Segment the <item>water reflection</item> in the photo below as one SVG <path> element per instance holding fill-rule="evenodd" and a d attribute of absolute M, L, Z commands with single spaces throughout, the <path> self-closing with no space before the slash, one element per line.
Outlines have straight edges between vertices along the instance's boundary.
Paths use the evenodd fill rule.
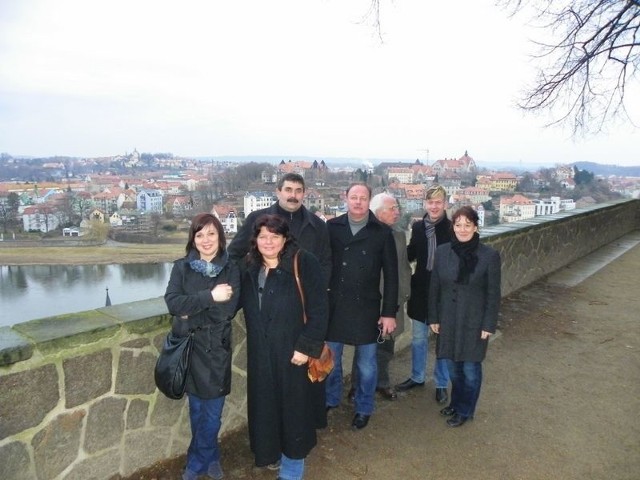
<path fill-rule="evenodd" d="M 95 265 L 66 266 L 62 265 L 14 266 L 0 266 L 0 303 L 1 307 L 0 326 L 11 325 L 33 319 L 104 307 L 107 287 L 113 305 L 160 296 L 164 294 L 172 263 L 156 263 L 151 264 Z"/>

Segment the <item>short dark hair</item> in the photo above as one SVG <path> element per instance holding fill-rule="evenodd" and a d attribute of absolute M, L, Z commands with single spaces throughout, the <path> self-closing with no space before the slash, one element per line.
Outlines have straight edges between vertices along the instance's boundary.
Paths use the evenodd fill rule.
<path fill-rule="evenodd" d="M 303 192 L 305 189 L 305 185 L 304 178 L 300 175 L 296 173 L 287 173 L 278 180 L 277 185 L 277 190 L 282 190 L 285 181 L 289 181 L 295 183 L 300 183 L 303 188 Z"/>
<path fill-rule="evenodd" d="M 270 232 L 284 236 L 285 242 L 283 247 L 279 254 L 279 260 L 287 249 L 296 244 L 294 237 L 291 235 L 288 221 L 283 217 L 279 215 L 269 214 L 263 214 L 257 218 L 253 226 L 253 230 L 250 242 L 250 248 L 247 257 L 248 263 L 258 264 L 262 264 L 262 256 L 257 247 L 257 238 L 263 226 Z"/>
<path fill-rule="evenodd" d="M 371 186 L 367 184 L 364 182 L 354 182 L 349 185 L 345 192 L 347 196 L 352 188 L 356 186 L 363 186 L 367 188 L 370 200 L 372 196 L 372 191 Z"/>
<path fill-rule="evenodd" d="M 466 217 L 470 221 L 477 227 L 479 222 L 479 217 L 477 212 L 470 206 L 463 206 L 454 212 L 451 221 L 451 226 L 452 228 L 457 219 L 462 216 Z"/>
<path fill-rule="evenodd" d="M 189 230 L 189 235 L 187 244 L 185 250 L 188 255 L 192 249 L 196 249 L 195 244 L 195 237 L 196 233 L 202 230 L 206 226 L 212 224 L 217 231 L 218 235 L 218 254 L 224 252 L 226 245 L 226 240 L 223 227 L 219 219 L 215 215 L 208 213 L 200 213 L 193 217 Z"/>

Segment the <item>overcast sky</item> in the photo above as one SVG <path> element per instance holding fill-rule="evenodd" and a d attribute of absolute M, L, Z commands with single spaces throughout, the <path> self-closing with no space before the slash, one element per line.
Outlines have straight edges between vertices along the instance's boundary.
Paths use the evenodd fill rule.
<path fill-rule="evenodd" d="M 106 156 L 131 152 L 168 152 L 182 156 L 250 155 L 336 157 L 434 160 L 459 157 L 466 151 L 480 164 L 494 162 L 546 164 L 586 161 L 624 165 L 640 165 L 640 131 L 624 124 L 614 127 L 615 133 L 573 141 L 566 130 L 542 128 L 548 118 L 526 116 L 514 106 L 520 92 L 532 78 L 530 31 L 522 26 L 526 18 L 511 19 L 490 0 L 429 1 L 425 0 L 381 0 L 382 43 L 369 21 L 362 22 L 371 1 L 363 0 L 0 0 L 0 151 L 16 156 Z M 640 120 L 640 100 L 631 112 Z"/>

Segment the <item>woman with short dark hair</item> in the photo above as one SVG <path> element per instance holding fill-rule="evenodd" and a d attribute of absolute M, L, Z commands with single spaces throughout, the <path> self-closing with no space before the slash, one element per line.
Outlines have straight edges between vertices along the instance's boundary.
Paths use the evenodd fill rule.
<path fill-rule="evenodd" d="M 446 360 L 452 387 L 450 404 L 439 412 L 448 417 L 447 424 L 452 427 L 458 427 L 474 417 L 482 382 L 482 362 L 486 355 L 489 338 L 496 331 L 501 295 L 501 262 L 499 252 L 481 243 L 478 231 L 478 213 L 468 205 L 456 211 L 452 217 L 453 236 L 451 242 L 438 247 L 431 278 L 427 320 L 433 332 L 437 334 L 436 355 Z"/>

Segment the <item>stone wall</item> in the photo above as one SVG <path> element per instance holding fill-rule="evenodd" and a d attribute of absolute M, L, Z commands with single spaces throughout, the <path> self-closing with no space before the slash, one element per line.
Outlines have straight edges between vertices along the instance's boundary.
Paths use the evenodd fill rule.
<path fill-rule="evenodd" d="M 547 275 L 640 227 L 640 200 L 615 201 L 553 215 L 536 217 L 529 220 L 481 229 L 481 240 L 501 252 L 502 266 L 502 295 L 505 296 Z"/>
<path fill-rule="evenodd" d="M 0 327 L 0 478 L 4 480 L 70 480 L 107 479 L 117 474 L 127 476 L 158 461 L 185 454 L 190 435 L 186 400 L 170 401 L 156 390 L 153 380 L 153 368 L 170 319 L 162 298 L 158 298 L 27 322 L 11 327 Z M 524 222 L 488 228 L 482 232 L 483 240 L 500 250 L 503 262 L 503 295 L 508 294 L 640 227 L 640 201 L 622 201 Z M 224 409 L 222 437 L 246 425 L 246 357 L 244 324 L 241 314 L 234 318 L 233 387 Z M 411 333 L 408 324 L 406 331 L 398 340 L 398 349 L 409 344 Z"/>

